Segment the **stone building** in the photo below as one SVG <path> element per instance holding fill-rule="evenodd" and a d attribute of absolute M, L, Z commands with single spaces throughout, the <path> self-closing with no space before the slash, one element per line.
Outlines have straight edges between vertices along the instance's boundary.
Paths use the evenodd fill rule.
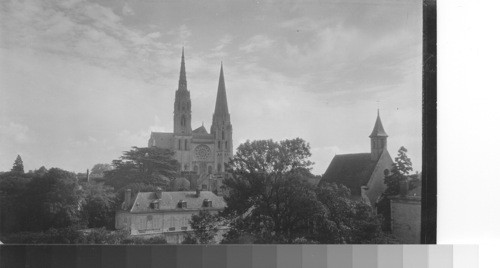
<path fill-rule="evenodd" d="M 213 213 L 217 213 L 223 210 L 226 206 L 224 199 L 209 191 L 191 191 L 169 192 L 158 191 L 156 192 L 140 192 L 132 200 L 131 191 L 127 190 L 125 193 L 125 199 L 121 210 L 117 211 L 115 217 L 115 228 L 121 230 L 128 230 L 132 236 L 140 236 L 145 238 L 162 235 L 166 237 L 168 243 L 181 243 L 185 237 L 185 232 L 192 231 L 189 221 L 194 214 L 198 214 L 203 210 Z M 219 237 L 224 230 L 222 227 Z"/>
<path fill-rule="evenodd" d="M 233 155 L 232 128 L 228 106 L 223 69 L 222 63 L 221 66 L 215 107 L 212 119 L 212 123 L 209 133 L 203 124 L 192 131 L 191 120 L 192 119 L 190 92 L 187 86 L 186 70 L 183 48 L 182 52 L 180 74 L 178 88 L 175 93 L 174 110 L 174 127 L 173 132 L 169 133 L 157 132 L 152 132 L 148 144 L 149 147 L 157 146 L 156 147 L 169 149 L 175 152 L 175 157 L 180 164 L 180 168 L 181 174 L 189 180 L 193 190 L 198 188 L 206 190 L 217 190 L 221 185 L 222 179 L 226 176 L 225 169 L 225 165 Z"/>
<path fill-rule="evenodd" d="M 362 201 L 372 206 L 374 206 L 381 194 L 385 191 L 386 187 L 384 183 L 384 177 L 390 170 L 393 163 L 392 159 L 387 150 L 387 140 L 388 136 L 385 131 L 382 124 L 379 113 L 377 111 L 377 118 L 372 132 L 369 137 L 371 142 L 371 151 L 367 153 L 347 154 L 335 155 L 329 166 L 321 179 L 320 183 L 327 182 L 332 182 L 344 185 L 349 188 L 353 199 Z"/>

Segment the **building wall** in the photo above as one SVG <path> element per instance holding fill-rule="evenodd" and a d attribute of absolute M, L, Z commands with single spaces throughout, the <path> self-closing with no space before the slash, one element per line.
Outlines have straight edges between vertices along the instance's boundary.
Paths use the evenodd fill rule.
<path fill-rule="evenodd" d="M 115 229 L 126 229 L 130 230 L 130 234 L 134 236 L 137 235 L 146 235 L 168 233 L 174 233 L 188 231 L 192 230 L 189 224 L 189 221 L 194 214 L 198 214 L 200 210 L 191 210 L 187 211 L 179 210 L 180 211 L 157 212 L 137 213 L 133 213 L 122 211 L 117 212 L 115 218 Z M 217 213 L 217 210 L 212 210 L 211 213 Z"/>
<path fill-rule="evenodd" d="M 401 243 L 406 244 L 416 244 L 420 243 L 421 221 L 421 203 L 420 199 L 396 198 L 391 200 L 390 204 L 391 208 L 391 225 L 392 233 Z"/>
<path fill-rule="evenodd" d="M 393 163 L 392 159 L 387 150 L 384 150 L 378 161 L 377 165 L 374 170 L 368 183 L 367 184 L 368 189 L 365 191 L 366 195 L 369 199 L 372 206 L 374 206 L 380 196 L 385 190 L 387 187 L 384 182 L 385 175 L 384 172 L 386 169 L 390 170 Z"/>

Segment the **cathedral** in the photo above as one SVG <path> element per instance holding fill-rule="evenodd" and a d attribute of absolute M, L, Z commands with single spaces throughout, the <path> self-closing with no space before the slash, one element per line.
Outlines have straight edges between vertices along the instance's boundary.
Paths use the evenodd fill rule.
<path fill-rule="evenodd" d="M 189 180 L 189 189 L 215 190 L 220 187 L 221 181 L 225 174 L 225 165 L 233 155 L 232 128 L 228 106 L 222 62 L 221 66 L 215 108 L 209 133 L 203 124 L 192 131 L 191 119 L 192 119 L 190 92 L 187 86 L 186 71 L 184 55 L 184 48 L 182 51 L 180 74 L 178 88 L 175 93 L 174 110 L 173 114 L 174 126 L 173 132 L 168 133 L 160 132 L 152 132 L 148 144 L 149 147 L 156 147 L 168 149 L 174 151 L 176 160 L 180 163 L 180 170 L 184 178 L 177 178 L 185 181 L 177 182 L 181 185 Z M 178 186 L 174 186 L 174 190 L 178 190 Z"/>

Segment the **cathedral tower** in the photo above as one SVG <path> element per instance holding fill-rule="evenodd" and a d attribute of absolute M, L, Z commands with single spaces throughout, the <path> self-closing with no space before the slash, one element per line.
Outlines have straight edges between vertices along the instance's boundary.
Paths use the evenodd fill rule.
<path fill-rule="evenodd" d="M 377 117 L 375 125 L 373 130 L 370 136 L 369 136 L 371 140 L 371 157 L 374 161 L 378 160 L 380 156 L 387 148 L 387 139 L 388 135 L 386 133 L 384 129 L 379 115 L 379 111 L 377 111 Z"/>
<path fill-rule="evenodd" d="M 187 84 L 185 67 L 184 52 L 184 48 L 182 49 L 181 66 L 180 72 L 179 83 L 178 88 L 175 94 L 174 111 L 174 135 L 190 135 L 192 130 L 191 125 L 191 106 L 190 93 L 187 89 Z"/>
<path fill-rule="evenodd" d="M 213 136 L 214 134 L 215 142 L 214 146 L 215 150 L 216 173 L 220 173 L 224 172 L 224 164 L 227 163 L 232 156 L 233 152 L 232 135 L 232 128 L 228 106 L 225 85 L 223 69 L 222 63 L 221 62 L 220 74 L 215 109 L 213 116 L 212 126 L 210 131 Z"/>

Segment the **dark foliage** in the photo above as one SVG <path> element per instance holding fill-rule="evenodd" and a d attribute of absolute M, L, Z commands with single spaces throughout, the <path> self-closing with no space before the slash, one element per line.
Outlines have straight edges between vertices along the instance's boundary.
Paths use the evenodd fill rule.
<path fill-rule="evenodd" d="M 23 162 L 20 156 L 21 155 L 18 155 L 15 160 L 13 166 L 11 170 L 12 173 L 24 174 L 24 167 Z"/>
<path fill-rule="evenodd" d="M 166 188 L 170 186 L 170 181 L 177 173 L 179 168 L 179 164 L 174 158 L 174 153 L 167 149 L 163 149 L 155 147 L 145 147 L 147 148 L 132 147 L 132 150 L 124 152 L 120 159 L 112 161 L 114 169 L 104 172 L 104 178 L 107 184 L 111 186 L 116 190 L 122 189 L 125 186 L 134 183 L 141 183 Z"/>

